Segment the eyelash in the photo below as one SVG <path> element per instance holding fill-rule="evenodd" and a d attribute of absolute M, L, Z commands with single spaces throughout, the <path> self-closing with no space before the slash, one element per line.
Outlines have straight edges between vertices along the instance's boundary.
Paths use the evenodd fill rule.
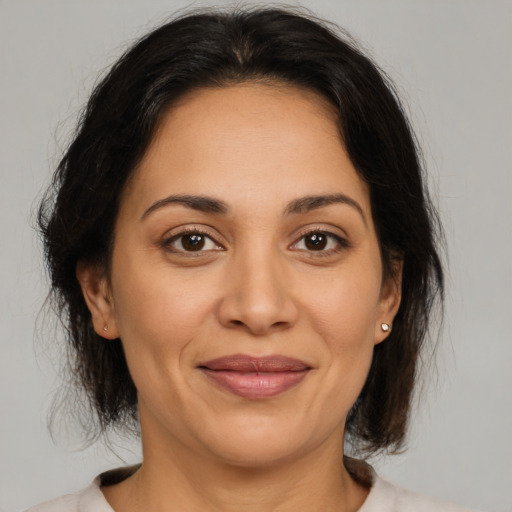
<path fill-rule="evenodd" d="M 318 228 L 313 228 L 301 233 L 299 239 L 290 246 L 292 247 L 296 246 L 301 242 L 305 243 L 306 237 L 313 235 L 321 235 L 325 236 L 329 239 L 334 240 L 337 245 L 337 247 L 326 250 L 319 250 L 319 251 L 304 249 L 294 249 L 308 253 L 308 256 L 315 257 L 328 257 L 350 248 L 351 246 L 347 239 L 324 229 Z"/>
<path fill-rule="evenodd" d="M 209 252 L 212 250 L 202 251 L 204 250 L 192 251 L 187 251 L 183 249 L 178 249 L 172 246 L 173 243 L 189 235 L 200 235 L 205 238 L 213 242 L 219 249 L 214 250 L 224 250 L 224 248 L 217 242 L 205 231 L 195 227 L 185 229 L 171 236 L 164 239 L 161 244 L 163 248 L 171 252 L 181 254 L 187 254 L 187 256 L 197 257 L 198 256 L 204 255 L 205 252 Z"/>
<path fill-rule="evenodd" d="M 198 228 L 187 228 L 171 236 L 164 239 L 161 244 L 164 249 L 177 254 L 185 254 L 189 257 L 193 257 L 204 256 L 204 252 L 212 252 L 225 250 L 223 246 L 217 242 L 205 231 Z M 317 234 L 325 236 L 336 242 L 338 247 L 325 250 L 292 249 L 292 250 L 308 252 L 311 257 L 327 257 L 340 252 L 351 247 L 349 243 L 345 238 L 323 229 L 315 228 L 301 233 L 297 241 L 290 245 L 290 247 L 295 247 L 309 236 Z M 215 244 L 217 248 L 213 249 L 193 251 L 188 251 L 184 249 L 176 249 L 172 244 L 188 235 L 199 235 L 209 240 Z"/>

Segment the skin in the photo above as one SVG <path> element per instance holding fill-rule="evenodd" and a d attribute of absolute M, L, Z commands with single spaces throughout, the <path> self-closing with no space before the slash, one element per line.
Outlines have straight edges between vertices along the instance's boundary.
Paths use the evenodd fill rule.
<path fill-rule="evenodd" d="M 171 511 L 357 511 L 369 492 L 352 479 L 342 464 L 345 418 L 365 383 L 375 344 L 384 341 L 383 322 L 391 324 L 400 302 L 400 279 L 383 279 L 381 256 L 371 212 L 368 188 L 357 174 L 344 149 L 331 107 L 317 94 L 288 86 L 249 83 L 192 92 L 166 114 L 145 156 L 123 192 L 116 227 L 110 276 L 97 268 L 80 263 L 76 271 L 98 333 L 108 339 L 121 338 L 131 374 L 138 390 L 144 461 L 140 470 L 122 483 L 101 489 L 115 511 L 148 510 Z M 298 385 L 271 398 L 255 400 L 237 396 L 211 382 L 197 367 L 199 362 L 233 354 L 282 355 L 304 361 L 312 368 Z M 207 196 L 225 202 L 228 213 L 202 212 L 180 203 L 161 204 L 157 202 L 175 195 Z M 288 214 L 289 204 L 306 196 L 345 195 L 354 203 L 339 202 Z M 208 237 L 202 251 L 185 251 L 183 230 L 198 231 Z M 327 235 L 327 245 L 320 250 L 310 250 L 311 232 Z"/>

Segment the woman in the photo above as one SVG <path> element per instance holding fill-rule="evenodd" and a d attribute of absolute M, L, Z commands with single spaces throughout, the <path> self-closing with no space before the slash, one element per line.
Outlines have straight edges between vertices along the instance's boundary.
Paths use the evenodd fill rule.
<path fill-rule="evenodd" d="M 88 396 L 100 429 L 141 426 L 143 464 L 103 474 L 82 492 L 36 507 L 34 511 L 237 510 L 357 511 L 462 510 L 394 487 L 378 478 L 368 465 L 345 456 L 345 443 L 355 453 L 393 452 L 403 447 L 419 352 L 425 339 L 432 305 L 442 296 L 443 275 L 436 247 L 437 220 L 425 190 L 415 140 L 392 87 L 371 61 L 352 44 L 317 21 L 281 9 L 187 15 L 152 32 L 126 53 L 93 92 L 76 136 L 55 174 L 55 196 L 44 201 L 40 217 L 55 297 L 68 322 L 77 380 Z"/>

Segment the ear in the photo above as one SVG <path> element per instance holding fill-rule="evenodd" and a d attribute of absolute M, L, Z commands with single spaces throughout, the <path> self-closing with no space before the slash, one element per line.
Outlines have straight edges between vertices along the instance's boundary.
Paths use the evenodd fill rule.
<path fill-rule="evenodd" d="M 375 327 L 375 344 L 379 343 L 385 340 L 389 335 L 392 329 L 394 318 L 399 308 L 401 300 L 402 279 L 403 269 L 403 260 L 397 258 L 392 261 L 392 266 L 391 273 L 384 278 L 381 289 L 381 293 L 379 301 L 377 320 Z M 388 324 L 389 330 L 385 331 L 382 324 Z"/>
<path fill-rule="evenodd" d="M 86 262 L 78 262 L 76 269 L 76 276 L 80 284 L 85 301 L 91 314 L 95 332 L 100 336 L 106 339 L 112 340 L 119 337 L 117 326 L 114 313 L 114 306 L 111 295 L 107 277 L 104 270 L 99 268 L 99 266 L 85 263 Z"/>

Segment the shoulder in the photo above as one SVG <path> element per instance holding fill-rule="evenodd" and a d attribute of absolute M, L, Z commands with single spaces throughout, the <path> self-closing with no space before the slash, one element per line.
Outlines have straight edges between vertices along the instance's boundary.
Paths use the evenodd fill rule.
<path fill-rule="evenodd" d="M 56 499 L 45 502 L 30 508 L 24 512 L 114 512 L 104 497 L 99 488 L 99 481 L 97 478 L 92 484 L 78 492 L 62 496 Z"/>
<path fill-rule="evenodd" d="M 412 511 L 417 512 L 471 512 L 469 509 L 456 505 L 425 496 L 416 492 L 404 489 L 396 486 L 376 476 L 371 491 L 359 512 L 408 512 Z"/>

